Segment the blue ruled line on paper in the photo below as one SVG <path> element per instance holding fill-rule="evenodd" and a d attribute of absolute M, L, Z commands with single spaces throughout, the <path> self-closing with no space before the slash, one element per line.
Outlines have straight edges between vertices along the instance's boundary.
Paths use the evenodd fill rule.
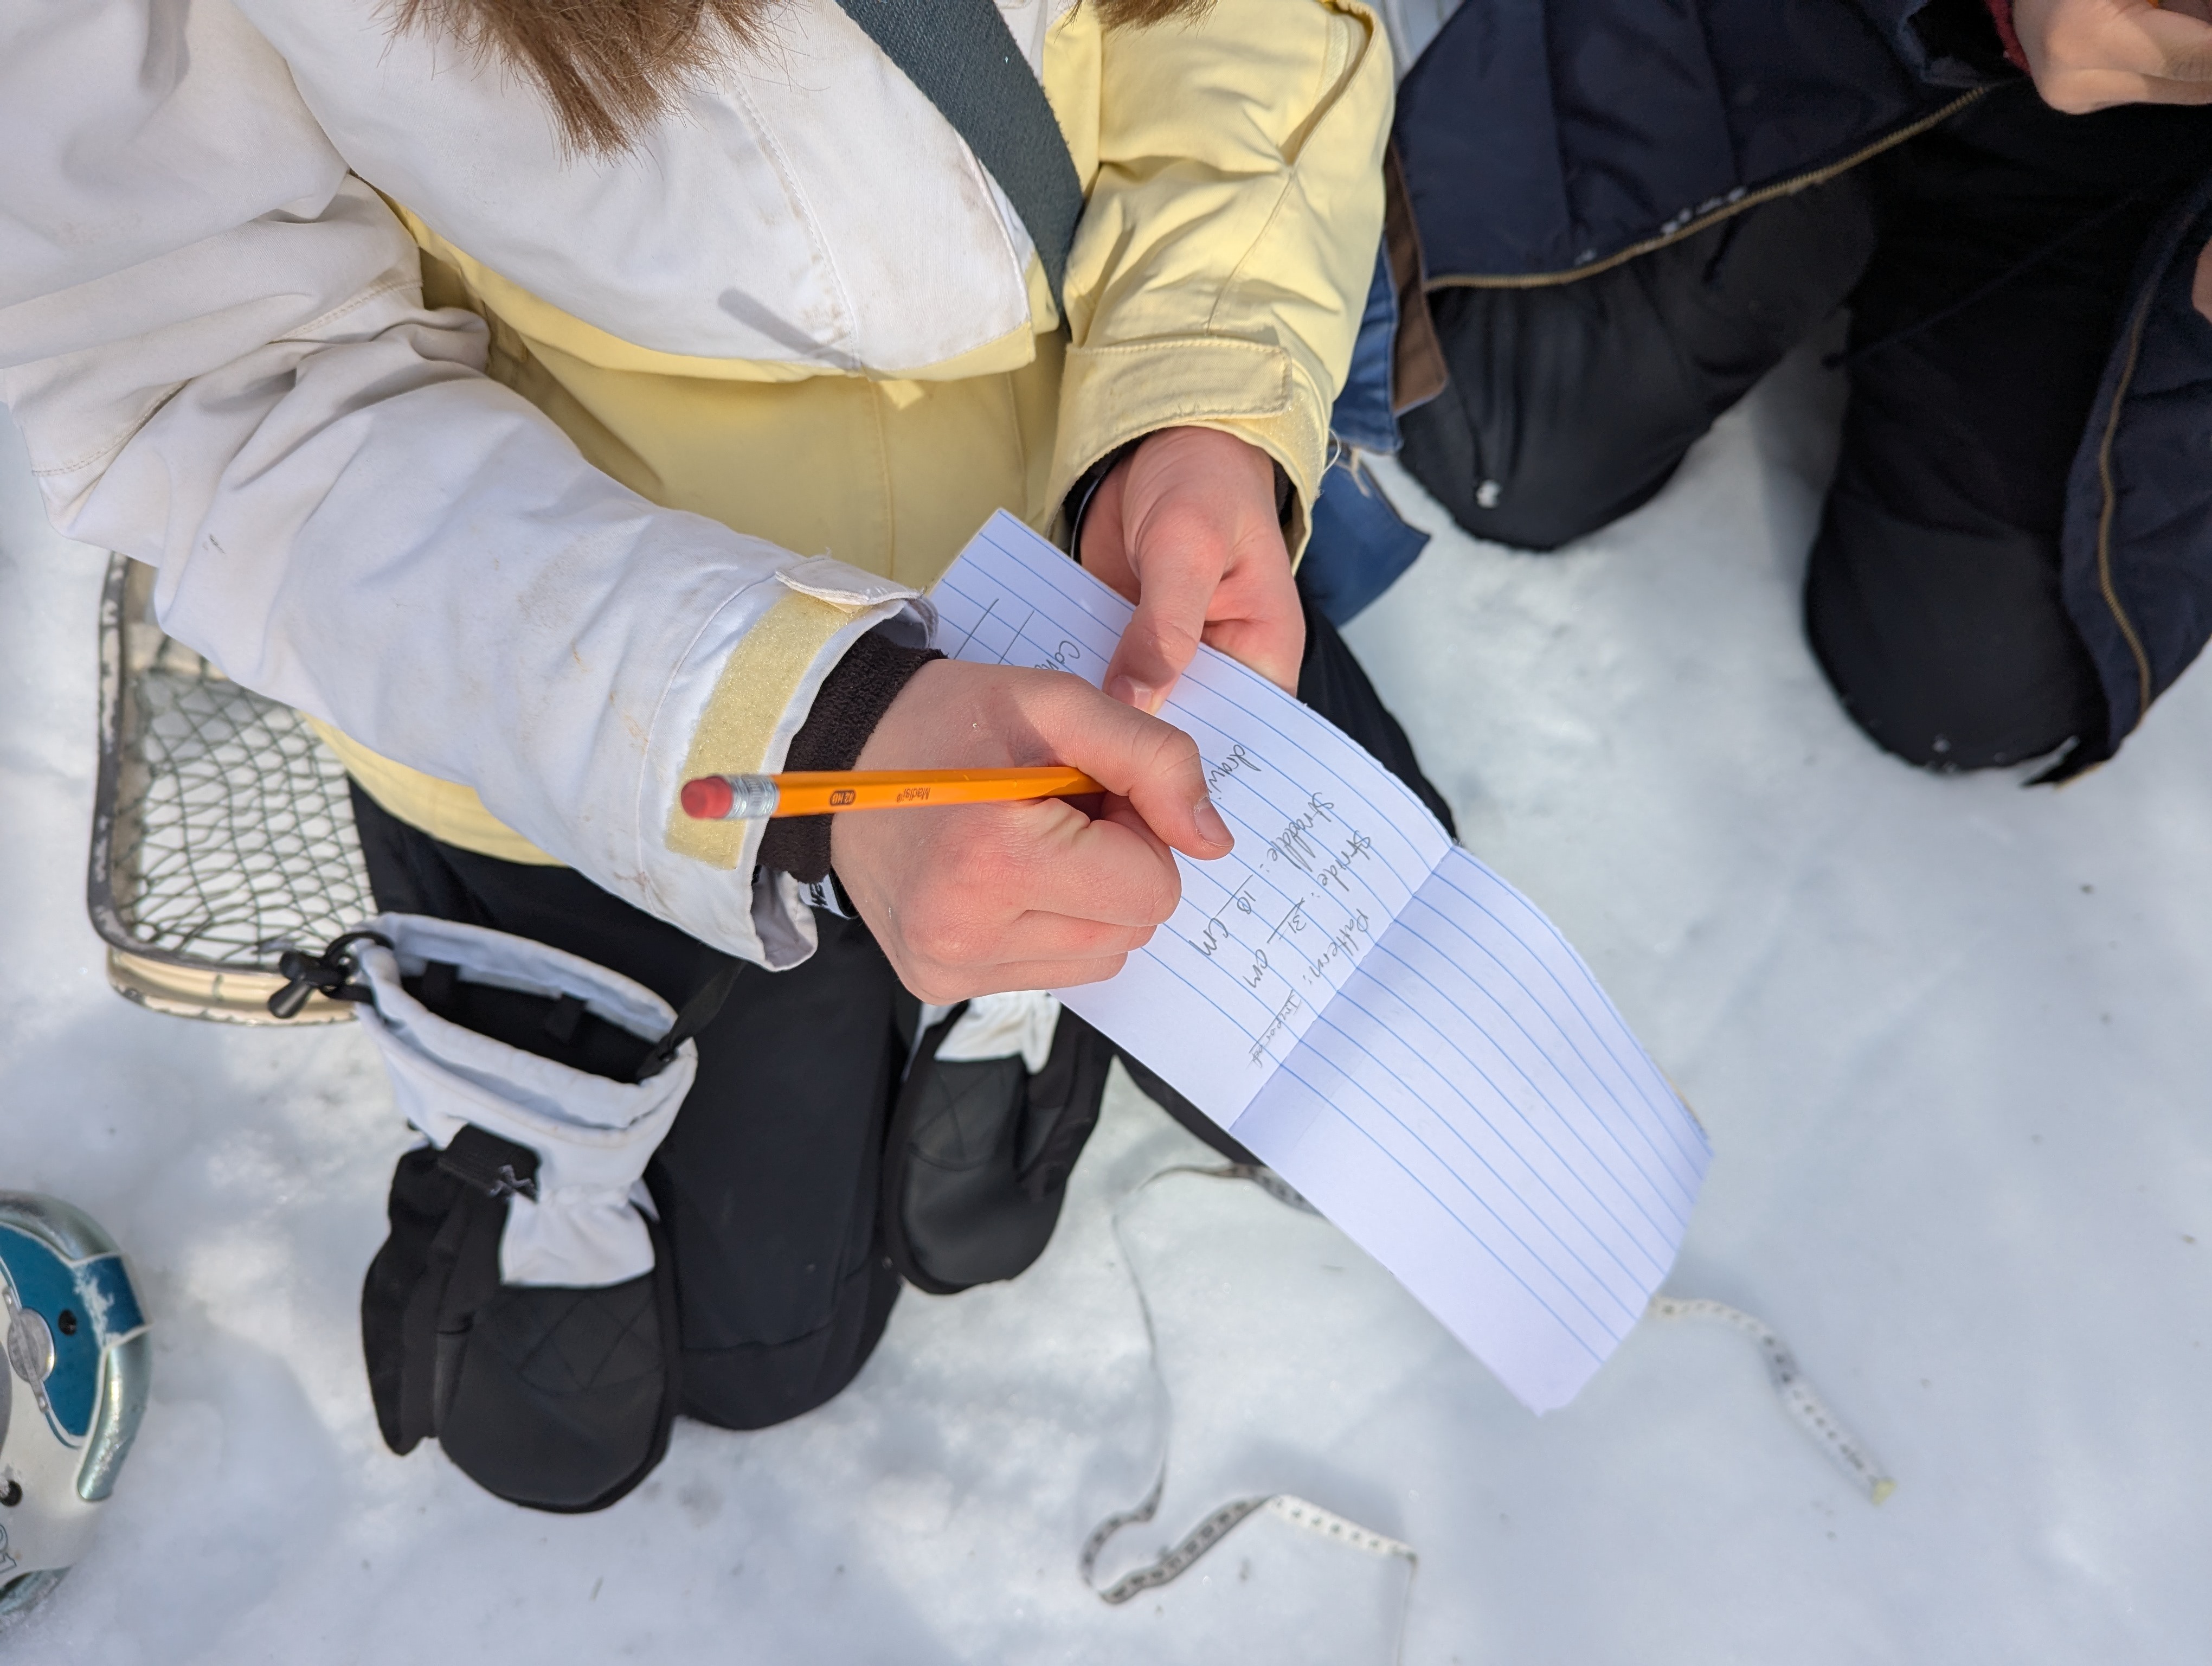
<path fill-rule="evenodd" d="M 1604 1358 L 1504 1256 L 1414 1172 L 1394 1155 L 1372 1132 L 1346 1114 L 1288 1063 L 1283 1071 L 1378 1150 L 1386 1161 L 1431 1199 L 1450 1221 L 1480 1246 L 1522 1289 L 1544 1309 L 1563 1333 L 1597 1359 Z M 1608 1326 L 1593 1311 L 1589 1314 L 1612 1341 L 1626 1333 Z"/>
<path fill-rule="evenodd" d="M 1649 1276 L 1655 1279 L 1664 1277 L 1665 1261 L 1652 1255 L 1626 1223 L 1621 1221 L 1610 1206 L 1571 1162 L 1563 1158 L 1551 1142 L 1508 1095 L 1499 1089 L 1491 1077 L 1455 1043 L 1423 1014 L 1407 1004 L 1407 1008 L 1489 1086 L 1498 1100 L 1508 1106 L 1565 1171 L 1573 1176 L 1593 1204 L 1601 1210 L 1645 1261 L 1650 1263 Z M 1498 1126 L 1487 1111 L 1440 1070 L 1431 1066 L 1431 1072 L 1450 1094 L 1475 1116 L 1528 1170 L 1531 1177 L 1565 1210 L 1581 1222 L 1580 1212 L 1560 1194 L 1536 1164 L 1521 1151 L 1510 1134 Z M 1341 991 L 1335 1005 L 1347 1005 L 1381 1025 L 1380 1018 L 1358 1000 L 1353 992 L 1357 986 L 1356 981 Z M 1485 1161 L 1470 1139 L 1450 1119 L 1437 1110 L 1438 1120 L 1478 1160 Z M 1603 1236 L 1584 1225 L 1593 1240 L 1600 1244 L 1626 1275 L 1638 1277 L 1613 1250 Z M 1642 1212 L 1632 1190 L 1622 1189 L 1631 1205 Z M 1372 1057 L 1372 1050 L 1358 1043 L 1346 1032 L 1340 1031 Z M 1664 1235 L 1662 1230 L 1645 1215 L 1645 1225 Z M 1321 1022 L 1331 1023 L 1325 1011 Z"/>
<path fill-rule="evenodd" d="M 1214 863 L 1176 859 L 1183 892 L 1171 920 L 1110 981 L 1060 992 L 1066 1003 L 1176 1087 L 1380 1256 L 1394 1274 L 1533 1408 L 1564 1404 L 1632 1326 L 1673 1262 L 1711 1155 L 1709 1144 L 1581 959 L 1540 910 L 1450 842 L 1411 789 L 1333 727 L 1259 676 L 1202 648 L 1160 714 L 1194 737 L 1237 848 Z M 1065 671 L 1097 684 L 1131 613 L 1129 605 L 1009 517 L 999 516 L 948 571 L 935 593 L 942 641 L 964 659 Z"/>
<path fill-rule="evenodd" d="M 1486 1195 L 1486 1189 L 1474 1185 L 1450 1158 L 1445 1156 L 1392 1108 L 1388 1102 L 1368 1084 L 1376 1077 L 1366 1071 L 1356 1074 L 1347 1070 L 1324 1049 L 1313 1044 L 1310 1031 L 1307 1047 L 1316 1056 L 1327 1060 L 1344 1075 L 1348 1084 L 1448 1172 L 1468 1195 L 1483 1206 L 1533 1257 L 1555 1272 L 1552 1256 L 1529 1243 L 1516 1230 L 1506 1223 L 1496 1207 Z M 1547 1214 L 1527 1207 L 1531 1219 L 1607 1295 L 1632 1323 L 1643 1307 L 1643 1301 L 1623 1299 L 1613 1286 L 1612 1280 L 1589 1265 Z M 1387 1076 L 1407 1091 L 1409 1097 L 1415 1097 L 1411 1084 L 1339 1025 L 1335 1024 L 1325 1011 L 1316 1024 L 1316 1030 L 1327 1029 L 1334 1032 L 1376 1067 L 1377 1074 Z M 1461 1142 L 1480 1168 L 1498 1183 L 1499 1188 L 1520 1202 L 1520 1189 L 1499 1171 L 1496 1165 L 1470 1142 L 1462 1137 Z M 1568 1218 L 1600 1249 L 1610 1253 L 1602 1237 L 1589 1227 L 1580 1216 L 1554 1194 Z M 1632 1281 L 1637 1277 L 1615 1258 L 1616 1263 Z M 1341 1106 L 1333 1106 L 1339 1113 L 1357 1122 Z M 1662 1267 L 1654 1271 L 1653 1277 L 1663 1277 Z M 1528 1166 L 1516 1152 L 1514 1156 Z M 1446 1122 L 1447 1129 L 1457 1134 Z M 1501 1140 L 1510 1151 L 1510 1143 Z M 1600 1316 L 1590 1310 L 1593 1319 Z M 1399 1167 L 1408 1167 L 1401 1160 Z"/>
<path fill-rule="evenodd" d="M 1538 1042 L 1528 1035 L 1526 1029 L 1512 1013 L 1479 984 L 1474 984 L 1481 999 L 1495 1006 L 1499 1012 L 1537 1051 L 1551 1065 L 1554 1074 L 1560 1074 L 1556 1065 Z M 1607 1134 L 1615 1147 L 1634 1171 L 1644 1186 L 1652 1189 L 1654 1195 L 1657 1195 L 1658 1183 L 1646 1170 L 1608 1128 Z M 1573 1124 L 1562 1116 L 1561 1120 L 1583 1145 L 1590 1158 L 1609 1177 L 1633 1195 L 1633 1189 L 1627 1187 L 1600 1152 L 1589 1146 L 1587 1141 Z M 1413 976 L 1437 993 L 1439 998 L 1449 1005 L 1455 1005 L 1447 994 L 1430 980 L 1425 974 L 1409 962 L 1404 962 L 1393 953 L 1392 959 L 1406 966 L 1408 975 Z M 1431 948 L 1449 962 L 1449 957 L 1443 956 L 1441 951 L 1436 950 L 1436 946 L 1420 935 L 1402 916 L 1398 925 L 1408 936 Z M 1555 1116 L 1560 1115 L 1557 1107 L 1541 1088 L 1530 1079 L 1530 1087 L 1543 1099 L 1547 1108 L 1553 1110 Z M 1686 1214 L 1668 1205 L 1668 1212 L 1674 1219 L 1674 1231 L 1677 1231 L 1686 1224 Z M 1681 1186 L 1680 1179 L 1665 1166 L 1662 1160 L 1662 1168 L 1673 1189 L 1680 1189 Z M 1668 1231 L 1656 1221 L 1649 1221 L 1651 1225 L 1663 1233 Z M 1571 1082 L 1567 1081 L 1562 1073 L 1562 1083 L 1571 1093 L 1573 1090 Z M 1471 1022 L 1480 1031 L 1481 1025 L 1468 1014 Z M 1511 1062 L 1511 1055 L 1500 1049 L 1501 1053 Z M 1520 1067 L 1516 1063 L 1515 1067 L 1517 1071 Z M 1382 952 L 1390 953 L 1386 948 Z M 1528 1079 L 1523 1072 L 1524 1079 Z"/>
<path fill-rule="evenodd" d="M 1583 1012 L 1579 1003 L 1575 1001 L 1572 993 L 1566 989 L 1540 957 L 1531 957 L 1536 958 L 1540 967 L 1543 967 L 1556 988 L 1590 1031 L 1593 1037 L 1605 1050 L 1617 1069 L 1632 1083 L 1634 1073 L 1623 1063 L 1600 1027 L 1591 1022 L 1587 1014 Z M 1568 1032 L 1565 1025 L 1559 1024 L 1556 1015 L 1550 1013 L 1547 1007 L 1547 1015 L 1552 1016 L 1562 1039 L 1575 1052 L 1576 1055 L 1590 1073 L 1594 1079 L 1597 1080 L 1626 1113 L 1628 1108 L 1621 1103 L 1602 1073 L 1595 1069 L 1583 1054 L 1580 1047 Z M 1440 872 L 1437 877 L 1439 880 L 1446 888 L 1461 896 L 1494 921 L 1498 917 L 1476 897 L 1468 892 L 1456 884 L 1449 874 Z M 1703 1170 L 1698 1158 L 1709 1153 L 1701 1134 L 1698 1137 L 1699 1150 L 1696 1154 L 1680 1148 L 1679 1140 L 1675 1142 L 1679 1154 L 1690 1158 L 1694 1164 L 1698 1164 L 1700 1176 Z M 1627 1026 L 1620 1021 L 1617 1012 L 1613 1010 L 1609 998 L 1606 1002 L 1607 1012 L 1614 1019 L 1616 1027 L 1625 1033 Z M 1658 1157 L 1662 1164 L 1671 1170 L 1674 1166 L 1658 1149 L 1656 1144 L 1652 1144 L 1651 1147 L 1654 1157 Z M 1632 1127 L 1637 1128 L 1639 1134 L 1644 1134 L 1647 1142 L 1650 1144 L 1648 1134 L 1644 1129 L 1640 1121 L 1632 1116 L 1629 1119 Z M 1652 1108 L 1648 1096 L 1639 1092 L 1636 1096 L 1641 1107 L 1648 1111 Z M 1571 947 L 1553 932 L 1553 935 L 1561 948 L 1572 954 Z M 1453 923 L 1470 942 L 1476 942 L 1472 934 L 1468 933 L 1455 921 Z M 1522 941 L 1500 920 L 1498 924 L 1518 941 Z M 1676 1103 L 1670 1090 L 1667 1094 L 1665 1102 L 1671 1105 Z M 1597 988 L 1594 979 L 1589 979 L 1589 986 L 1594 988 Z M 1638 1049 L 1638 1055 L 1641 1058 L 1641 1049 Z M 1503 962 L 1498 962 L 1499 966 L 1503 969 Z M 1518 984 L 1520 980 L 1516 976 L 1515 981 Z"/>

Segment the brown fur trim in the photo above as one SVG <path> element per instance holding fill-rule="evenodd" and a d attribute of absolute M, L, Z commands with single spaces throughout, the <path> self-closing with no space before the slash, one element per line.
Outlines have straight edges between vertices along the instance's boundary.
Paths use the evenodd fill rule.
<path fill-rule="evenodd" d="M 495 60 L 533 82 L 549 101 L 565 145 L 579 153 L 608 155 L 623 151 L 678 102 L 685 85 L 707 71 L 732 47 L 757 45 L 774 0 L 394 0 L 394 33 L 417 30 L 457 40 L 480 61 Z"/>
<path fill-rule="evenodd" d="M 480 61 L 496 61 L 533 82 L 549 101 L 564 146 L 577 154 L 610 155 L 626 150 L 679 102 L 686 86 L 711 70 L 730 51 L 762 46 L 779 0 L 392 0 L 394 33 L 415 30 L 457 40 Z M 1139 27 L 1203 15 L 1212 0 L 1094 0 L 1106 27 Z"/>

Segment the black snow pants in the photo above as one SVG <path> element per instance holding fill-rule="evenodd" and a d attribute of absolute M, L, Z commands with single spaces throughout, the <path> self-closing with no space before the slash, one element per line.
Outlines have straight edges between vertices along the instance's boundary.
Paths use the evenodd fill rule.
<path fill-rule="evenodd" d="M 1751 209 L 1705 232 L 1583 280 L 1543 289 L 1444 289 L 1432 298 L 1453 380 L 1443 396 L 1405 417 L 1407 467 L 1476 536 L 1529 550 L 1552 550 L 1636 508 L 1660 490 L 1693 441 L 1766 370 L 1847 301 L 1849 393 L 1840 458 L 1805 581 L 1805 623 L 1813 651 L 1851 717 L 1882 747 L 1913 763 L 1950 771 L 2008 764 L 2051 753 L 2106 723 L 2097 674 L 2061 599 L 2059 533 L 2065 486 L 2142 241 L 2162 210 L 2212 164 L 2212 117 L 2201 111 L 2128 107 L 2083 118 L 2056 115 L 2025 82 L 1995 91 L 1947 123 L 1824 185 Z"/>
<path fill-rule="evenodd" d="M 974 1187 L 933 1185 L 927 1170 L 975 1117 L 991 1065 L 937 1066 L 935 1098 L 908 1080 L 920 1011 L 863 923 L 817 912 L 820 948 L 806 963 L 781 974 L 744 965 L 716 1015 L 699 1033 L 696 1081 L 646 1174 L 673 1275 L 680 1410 L 716 1426 L 753 1429 L 794 1417 L 832 1398 L 858 1374 L 881 1336 L 902 1278 L 939 1292 L 1017 1272 L 1042 1248 L 1059 1202 L 1024 1240 L 1018 1220 L 1009 1259 L 1005 1215 L 961 1214 Z M 549 944 L 635 979 L 679 1009 L 723 962 L 683 932 L 608 894 L 571 869 L 509 862 L 453 847 L 391 815 L 355 786 L 356 826 L 379 908 L 456 920 Z M 1449 807 L 1420 772 L 1407 739 L 1334 629 L 1307 598 L 1308 640 L 1298 691 L 1408 783 L 1449 827 Z M 1054 1185 L 1061 1185 L 1096 1116 L 1109 1051 L 1075 1073 L 1087 1103 L 1066 1108 L 1073 1136 L 1055 1154 Z M 1132 1073 L 1181 1122 L 1237 1161 L 1250 1157 L 1132 1058 Z M 603 1493 L 586 1485 L 552 1508 L 596 1508 L 642 1477 L 637 1470 Z M 939 1106 L 939 1137 L 913 1136 L 918 1100 Z M 504 1494 L 538 1504 L 526 1483 Z M 1061 1029 L 1099 1038 L 1064 1014 Z M 520 1032 L 495 1037 L 531 1050 Z M 927 1233 L 903 1223 L 926 1217 Z"/>

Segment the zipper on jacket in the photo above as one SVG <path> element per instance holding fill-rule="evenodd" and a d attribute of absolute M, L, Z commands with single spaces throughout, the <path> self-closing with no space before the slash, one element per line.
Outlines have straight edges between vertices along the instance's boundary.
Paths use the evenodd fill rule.
<path fill-rule="evenodd" d="M 1522 275 L 1463 275 L 1431 277 L 1425 286 L 1430 292 L 1449 288 L 1504 289 L 1559 286 L 1580 281 L 1692 236 L 1753 207 L 1824 184 L 1867 161 L 1931 129 L 1971 106 L 1992 89 L 1985 87 L 1970 90 L 1936 111 L 1881 137 L 1840 161 L 1799 173 L 1753 191 L 1740 189 L 1717 205 L 1672 222 L 1657 234 L 1600 259 L 1565 271 Z"/>
<path fill-rule="evenodd" d="M 2117 491 L 2113 471 L 2113 452 L 2119 418 L 2136 370 L 2149 313 L 2160 290 L 2155 281 L 2148 286 L 2130 329 L 2126 350 L 2100 445 L 2097 462 L 2102 497 L 2098 524 L 2096 554 L 2099 580 L 2102 595 L 2136 661 L 2140 687 L 2139 708 L 2132 728 L 2142 721 L 2153 700 L 2152 672 L 2143 644 L 2117 593 L 2112 576 L 2111 557 L 2112 532 L 2117 509 Z"/>

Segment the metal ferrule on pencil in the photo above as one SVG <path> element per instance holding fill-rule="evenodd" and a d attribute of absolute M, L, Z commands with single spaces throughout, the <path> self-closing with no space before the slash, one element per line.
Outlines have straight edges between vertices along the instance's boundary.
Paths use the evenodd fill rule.
<path fill-rule="evenodd" d="M 726 820 L 767 819 L 774 815 L 780 801 L 780 788 L 773 777 L 767 775 L 746 774 L 708 776 L 687 784 L 685 810 L 697 815 L 694 806 L 700 795 L 693 790 L 712 782 L 721 782 L 729 789 L 726 806 L 700 818 Z M 709 789 L 708 810 L 723 795 Z"/>

